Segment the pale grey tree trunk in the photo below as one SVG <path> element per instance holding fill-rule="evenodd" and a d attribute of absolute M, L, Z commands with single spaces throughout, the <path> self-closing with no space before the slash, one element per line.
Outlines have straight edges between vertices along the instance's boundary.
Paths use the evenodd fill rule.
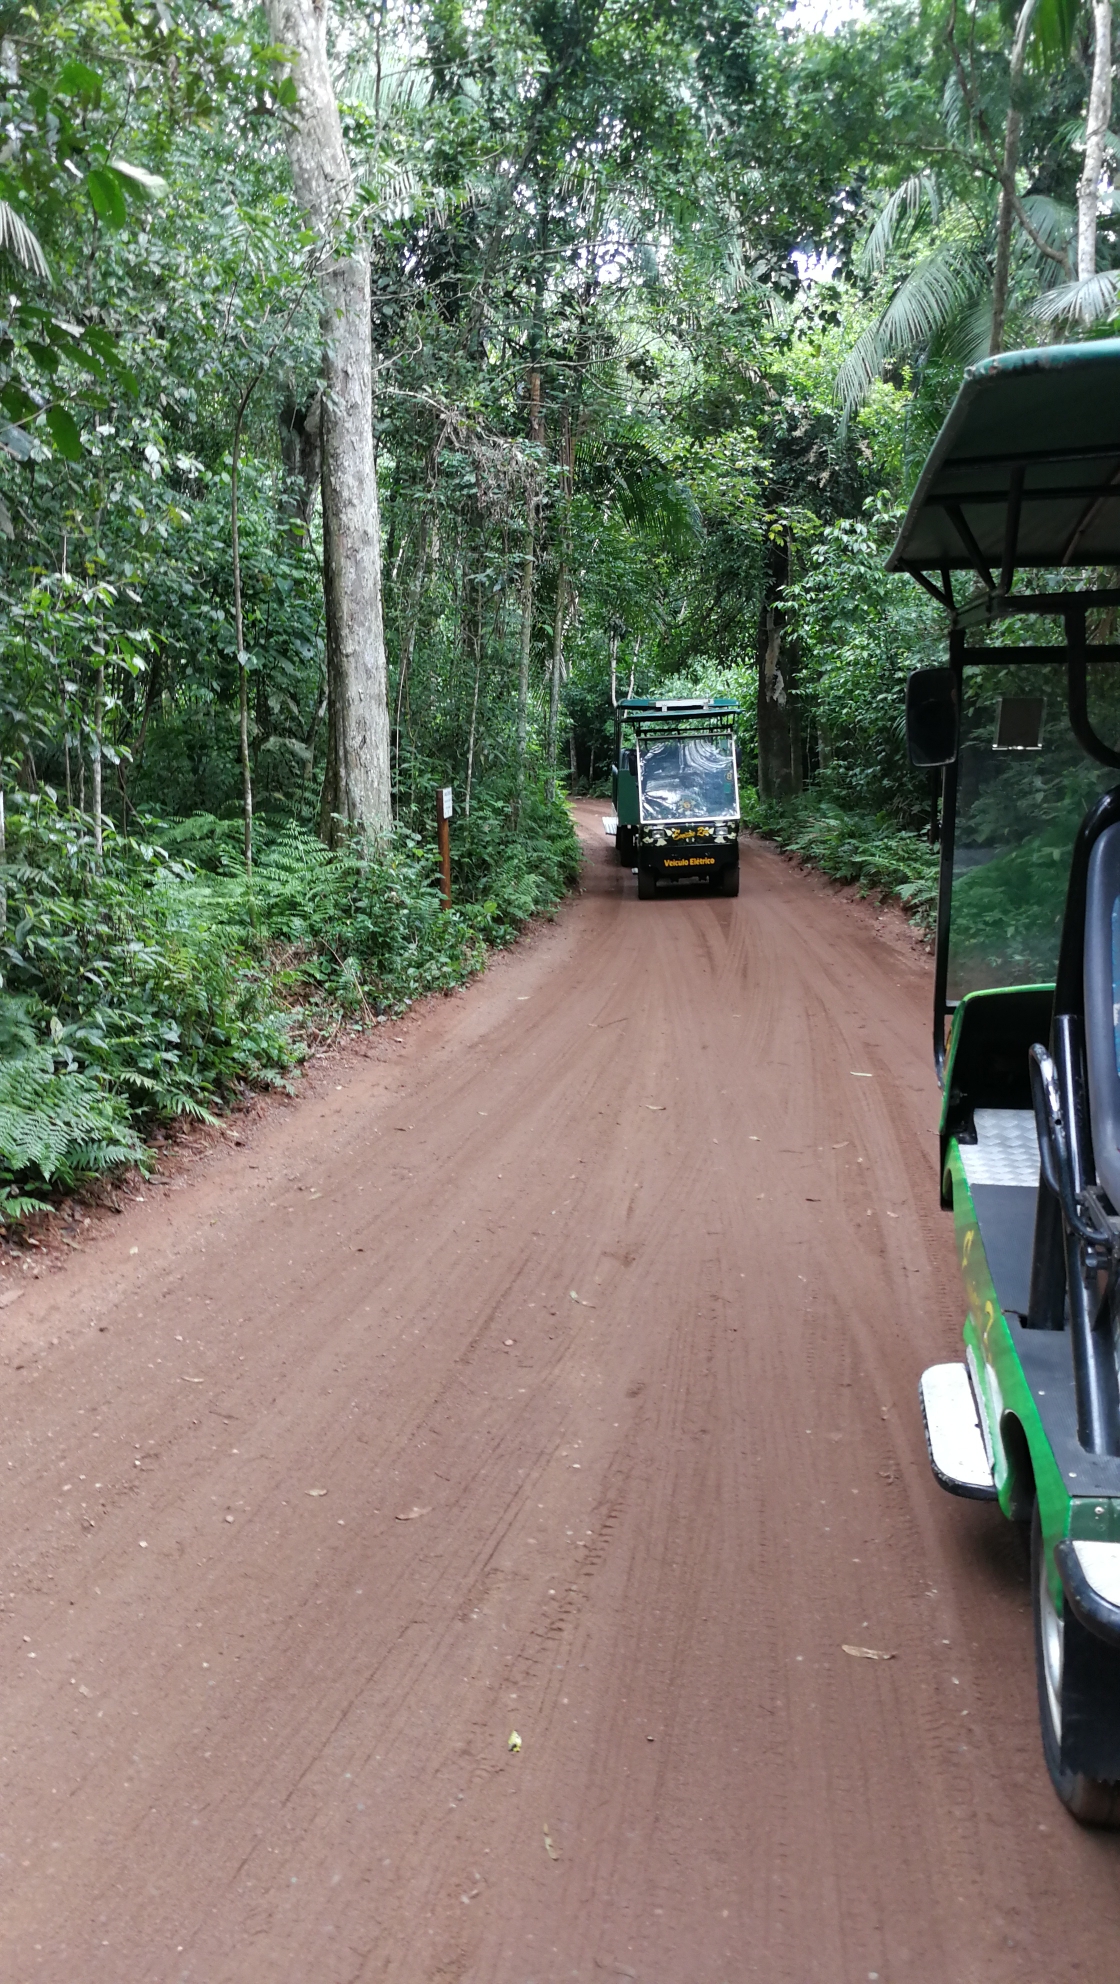
<path fill-rule="evenodd" d="M 400 762 L 401 732 L 409 675 L 426 579 L 430 534 L 430 518 L 426 509 L 421 517 L 416 565 L 409 591 L 408 605 L 400 630 L 400 655 L 395 720 L 393 728 L 395 757 L 395 784 L 398 812 L 400 808 Z"/>
<path fill-rule="evenodd" d="M 105 683 L 105 672 L 103 663 L 96 670 L 94 716 L 91 740 L 91 763 L 94 841 L 96 858 L 99 865 L 103 857 L 102 771 L 102 738 L 104 718 Z"/>
<path fill-rule="evenodd" d="M 253 847 L 253 809 L 252 776 L 249 737 L 248 680 L 244 640 L 244 626 L 240 560 L 238 481 L 240 443 L 245 410 L 258 379 L 254 379 L 242 396 L 236 413 L 231 458 L 231 547 L 234 624 L 239 686 L 239 749 L 242 778 L 243 812 L 243 856 L 247 875 L 251 875 Z"/>
<path fill-rule="evenodd" d="M 526 540 L 522 570 L 520 643 L 516 735 L 517 781 L 514 805 L 514 826 L 518 823 L 524 790 L 525 768 L 528 733 L 528 702 L 534 595 L 536 519 L 537 498 L 531 486 L 526 493 Z M 535 446 L 539 446 L 542 438 L 541 372 L 537 358 L 543 309 L 543 279 L 539 277 L 534 312 L 532 338 L 533 358 L 529 378 L 529 440 Z"/>
<path fill-rule="evenodd" d="M 1094 56 L 1089 96 L 1084 164 L 1078 190 L 1077 276 L 1080 282 L 1096 273 L 1097 226 L 1100 182 L 1104 159 L 1104 150 L 1111 114 L 1112 79 L 1111 74 L 1111 0 L 1093 0 L 1094 36 Z"/>
<path fill-rule="evenodd" d="M 518 811 L 524 783 L 528 728 L 528 699 L 533 615 L 535 526 L 534 502 L 532 496 L 528 499 L 526 525 L 527 535 L 522 567 L 519 665 L 516 728 L 517 784 Z"/>
<path fill-rule="evenodd" d="M 320 280 L 323 337 L 321 437 L 325 607 L 327 631 L 328 755 L 321 812 L 321 831 L 332 841 L 350 829 L 379 829 L 391 823 L 390 734 L 381 593 L 379 504 L 374 446 L 369 252 L 360 235 L 347 231 L 353 183 L 327 58 L 327 0 L 267 0 L 271 39 L 290 51 L 299 107 L 288 131 L 288 150 L 297 199 L 320 238 L 339 237 L 339 253 L 325 258 Z"/>
<path fill-rule="evenodd" d="M 550 802 L 555 798 L 558 747 L 559 699 L 563 668 L 563 646 L 568 597 L 568 579 L 566 563 L 561 562 L 558 573 L 553 628 L 552 658 L 550 680 L 547 743 L 547 797 Z"/>

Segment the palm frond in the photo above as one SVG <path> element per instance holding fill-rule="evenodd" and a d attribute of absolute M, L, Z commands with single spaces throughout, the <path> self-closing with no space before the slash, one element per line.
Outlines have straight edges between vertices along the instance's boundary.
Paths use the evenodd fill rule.
<path fill-rule="evenodd" d="M 423 108 L 431 94 L 431 75 L 418 64 L 391 59 L 383 65 L 379 79 L 375 63 L 367 60 L 356 66 L 347 78 L 343 90 L 344 99 L 379 115 L 383 121 L 391 121 Z"/>
<path fill-rule="evenodd" d="M 951 241 L 940 244 L 918 263 L 895 292 L 880 321 L 880 337 L 885 356 L 895 359 L 920 349 L 975 303 L 990 283 L 990 273 L 984 257 L 970 244 Z"/>
<path fill-rule="evenodd" d="M 0 247 L 8 251 L 24 268 L 46 280 L 50 281 L 50 270 L 44 253 L 36 236 L 10 205 L 5 200 L 0 200 Z"/>
<path fill-rule="evenodd" d="M 1030 26 L 1030 50 L 1037 66 L 1045 70 L 1054 70 L 1063 67 L 1068 59 L 1080 10 L 1079 0 L 1039 0 Z"/>
<path fill-rule="evenodd" d="M 387 217 L 396 217 L 408 214 L 414 209 L 421 192 L 420 182 L 410 165 L 375 160 L 366 165 L 357 175 L 359 182 L 371 197 L 378 211 Z"/>
<path fill-rule="evenodd" d="M 925 171 L 908 178 L 890 194 L 880 209 L 869 234 L 857 254 L 856 265 L 860 273 L 868 275 L 881 273 L 902 232 L 913 224 L 923 207 L 928 207 L 932 224 L 936 224 L 940 205 L 936 180 L 931 172 Z"/>
<path fill-rule="evenodd" d="M 969 107 L 957 73 L 951 69 L 947 78 L 942 97 L 942 115 L 947 132 L 952 139 L 956 139 L 967 129 L 969 118 Z"/>
<path fill-rule="evenodd" d="M 985 297 L 991 277 L 987 263 L 974 245 L 950 240 L 931 250 L 899 284 L 876 324 L 865 330 L 839 370 L 835 393 L 847 417 L 863 402 L 872 384 L 890 364 L 926 349 L 935 336 L 945 338 Z"/>
<path fill-rule="evenodd" d="M 963 370 L 987 357 L 990 353 L 992 324 L 992 303 L 990 294 L 986 293 L 979 297 L 957 317 L 946 325 L 937 342 L 944 357 Z"/>
<path fill-rule="evenodd" d="M 1033 305 L 1032 316 L 1045 323 L 1070 322 L 1086 327 L 1114 314 L 1120 289 L 1120 269 L 1099 271 L 1085 278 L 1056 286 L 1044 292 Z"/>
<path fill-rule="evenodd" d="M 1022 198 L 1022 207 L 1035 231 L 1053 250 L 1065 251 L 1074 235 L 1076 220 L 1074 210 L 1066 204 L 1041 194 L 1028 194 Z"/>

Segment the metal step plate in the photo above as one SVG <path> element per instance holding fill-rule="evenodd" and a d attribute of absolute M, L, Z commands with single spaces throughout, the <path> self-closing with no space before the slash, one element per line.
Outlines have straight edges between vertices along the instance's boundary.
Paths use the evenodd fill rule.
<path fill-rule="evenodd" d="M 617 816 L 601 816 L 605 835 L 610 838 L 616 838 L 618 823 Z"/>
<path fill-rule="evenodd" d="M 919 1393 L 931 1466 L 938 1483 L 950 1493 L 973 1499 L 995 1499 L 996 1491 L 979 1424 L 975 1399 L 966 1366 L 962 1363 L 946 1363 L 927 1368 L 919 1381 Z"/>

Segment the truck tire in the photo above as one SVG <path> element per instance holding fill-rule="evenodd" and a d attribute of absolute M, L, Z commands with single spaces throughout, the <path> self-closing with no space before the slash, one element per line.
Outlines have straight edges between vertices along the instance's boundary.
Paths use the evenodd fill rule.
<path fill-rule="evenodd" d="M 1063 1767 L 1061 1759 L 1062 1710 L 1068 1705 L 1065 1685 L 1067 1637 L 1078 1634 L 1094 1639 L 1073 1615 L 1058 1615 L 1047 1584 L 1041 1524 L 1036 1501 L 1031 1525 L 1031 1574 L 1038 1697 L 1043 1749 L 1047 1768 L 1056 1793 L 1071 1815 L 1085 1826 L 1120 1828 L 1120 1783 L 1107 1782 Z M 1120 1655 L 1102 1644 L 1099 1651 L 1102 1672 L 1101 1711 L 1107 1717 L 1120 1673 Z M 1080 1707 L 1083 1716 L 1087 1707 L 1083 1691 Z"/>
<path fill-rule="evenodd" d="M 616 851 L 620 865 L 627 866 L 632 865 L 633 849 L 633 826 L 620 824 L 616 827 Z"/>
<path fill-rule="evenodd" d="M 653 874 L 643 867 L 639 865 L 638 874 L 638 896 L 640 900 L 652 900 L 656 893 L 656 881 Z"/>
<path fill-rule="evenodd" d="M 738 897 L 739 891 L 740 869 L 737 861 L 733 867 L 724 870 L 717 885 L 719 893 L 726 897 Z"/>

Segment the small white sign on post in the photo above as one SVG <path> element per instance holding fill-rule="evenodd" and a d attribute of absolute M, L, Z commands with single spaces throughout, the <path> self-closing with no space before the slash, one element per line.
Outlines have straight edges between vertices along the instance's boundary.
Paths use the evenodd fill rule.
<path fill-rule="evenodd" d="M 442 807 L 444 820 L 450 820 L 453 814 L 453 790 L 451 786 L 445 786 L 442 790 Z"/>

